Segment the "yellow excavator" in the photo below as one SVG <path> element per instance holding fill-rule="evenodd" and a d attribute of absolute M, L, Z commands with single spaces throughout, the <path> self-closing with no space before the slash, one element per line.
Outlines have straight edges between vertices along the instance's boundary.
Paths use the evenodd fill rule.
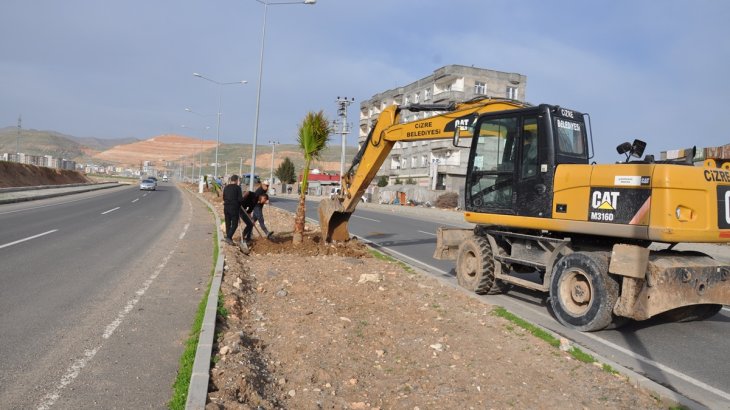
<path fill-rule="evenodd" d="M 342 181 L 343 188 L 337 198 L 323 200 L 319 208 L 320 225 L 327 241 L 349 240 L 348 219 L 396 142 L 451 139 L 456 147 L 470 148 L 465 184 L 464 219 L 474 225 L 473 229 L 438 228 L 435 259 L 454 260 L 458 284 L 479 294 L 502 293 L 515 286 L 548 293 L 551 310 L 561 324 L 584 332 L 620 326 L 629 319 L 644 320 L 660 314 L 677 321 L 701 320 L 712 316 L 730 302 L 730 266 L 699 252 L 674 250 L 676 243 L 730 243 L 730 171 L 719 168 L 693 166 L 691 154 L 684 160 L 656 160 L 649 155 L 642 157 L 646 144 L 639 140 L 619 145 L 616 151 L 627 158 L 614 164 L 592 164 L 592 139 L 589 114 L 549 104 L 532 105 L 507 99 L 480 98 L 458 104 L 391 106 L 383 110 Z M 404 110 L 437 113 L 429 117 L 401 124 L 400 113 Z"/>

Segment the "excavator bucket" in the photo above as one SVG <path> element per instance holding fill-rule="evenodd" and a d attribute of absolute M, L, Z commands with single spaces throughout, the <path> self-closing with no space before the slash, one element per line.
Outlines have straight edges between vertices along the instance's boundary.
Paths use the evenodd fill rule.
<path fill-rule="evenodd" d="M 337 241 L 345 241 L 349 239 L 348 222 L 352 212 L 345 212 L 340 200 L 336 198 L 334 199 L 325 199 L 320 202 L 318 210 L 321 230 L 326 242 Z"/>

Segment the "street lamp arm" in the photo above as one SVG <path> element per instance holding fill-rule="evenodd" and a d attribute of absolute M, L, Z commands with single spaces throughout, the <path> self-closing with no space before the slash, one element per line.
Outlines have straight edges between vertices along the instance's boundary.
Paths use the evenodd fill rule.
<path fill-rule="evenodd" d="M 216 84 L 219 85 L 225 85 L 242 84 L 246 84 L 249 82 L 246 80 L 242 80 L 230 82 L 221 82 L 214 80 L 196 72 L 195 73 L 194 71 L 193 76 L 198 77 Z"/>
<path fill-rule="evenodd" d="M 255 0 L 258 2 L 265 5 L 278 5 L 297 4 L 301 4 L 312 5 L 316 4 L 316 0 L 291 1 L 275 2 L 270 2 L 262 0 Z"/>

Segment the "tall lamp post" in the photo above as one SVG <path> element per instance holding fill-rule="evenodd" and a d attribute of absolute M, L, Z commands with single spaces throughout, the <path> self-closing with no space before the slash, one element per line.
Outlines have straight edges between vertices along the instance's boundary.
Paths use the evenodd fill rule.
<path fill-rule="evenodd" d="M 264 55 L 265 45 L 266 25 L 268 6 L 272 5 L 280 5 L 299 4 L 314 5 L 316 0 L 291 1 L 277 2 L 272 2 L 265 0 L 255 0 L 264 5 L 264 12 L 261 42 L 260 58 L 258 82 L 256 105 L 255 122 L 252 149 L 251 177 L 250 180 L 249 190 L 253 192 L 256 161 L 257 138 L 259 126 L 260 98 L 261 96 L 262 80 Z"/>
<path fill-rule="evenodd" d="M 274 181 L 273 176 L 274 160 L 275 152 L 275 146 L 281 144 L 277 141 L 270 140 L 269 143 L 272 147 L 272 152 L 271 167 L 269 183 L 271 185 L 273 185 Z"/>
<path fill-rule="evenodd" d="M 230 82 L 220 82 L 207 77 L 200 74 L 194 71 L 193 75 L 218 85 L 219 87 L 219 100 L 217 116 L 216 146 L 215 153 L 214 178 L 218 177 L 218 152 L 220 132 L 221 112 L 222 94 L 222 90 L 224 85 L 240 85 L 245 84 L 248 82 L 245 80 Z"/>

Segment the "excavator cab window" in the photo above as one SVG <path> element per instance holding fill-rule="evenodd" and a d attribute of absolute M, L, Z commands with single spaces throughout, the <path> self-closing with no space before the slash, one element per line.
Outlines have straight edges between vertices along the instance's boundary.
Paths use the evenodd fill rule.
<path fill-rule="evenodd" d="M 556 163 L 588 163 L 588 155 L 586 131 L 583 115 L 577 112 L 557 107 L 553 110 L 553 122 L 555 139 Z"/>
<path fill-rule="evenodd" d="M 467 201 L 470 209 L 489 209 L 508 210 L 512 208 L 513 185 L 515 161 L 517 157 L 517 149 L 516 139 L 519 134 L 517 117 L 511 117 L 506 118 L 485 118 L 475 127 L 476 144 L 470 165 L 471 171 L 467 180 Z"/>

